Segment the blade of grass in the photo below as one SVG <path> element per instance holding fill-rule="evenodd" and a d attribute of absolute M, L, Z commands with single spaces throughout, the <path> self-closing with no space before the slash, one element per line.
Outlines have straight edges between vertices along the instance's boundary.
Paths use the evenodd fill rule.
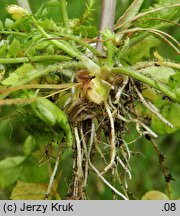
<path fill-rule="evenodd" d="M 66 30 L 70 30 L 69 19 L 68 18 L 67 9 L 67 5 L 66 7 L 67 3 L 66 0 L 60 0 L 60 6 L 63 22 L 64 26 L 68 29 Z"/>
<path fill-rule="evenodd" d="M 120 29 L 118 28 L 123 27 L 129 24 L 127 23 L 131 23 L 130 24 L 134 21 L 140 18 L 149 14 L 154 13 L 161 10 L 168 8 L 179 7 L 180 5 L 180 3 L 178 3 L 176 4 L 170 5 L 158 8 L 156 8 L 152 10 L 145 12 L 141 13 L 134 17 L 130 20 L 127 21 L 122 24 L 118 25 L 120 24 L 117 22 L 114 29 L 115 30 Z"/>
<path fill-rule="evenodd" d="M 142 6 L 143 0 L 135 0 L 129 7 L 125 12 L 119 19 L 116 24 L 117 27 L 118 25 L 118 29 L 122 24 L 124 28 L 128 28 L 131 23 L 131 22 L 138 12 L 141 6 Z"/>

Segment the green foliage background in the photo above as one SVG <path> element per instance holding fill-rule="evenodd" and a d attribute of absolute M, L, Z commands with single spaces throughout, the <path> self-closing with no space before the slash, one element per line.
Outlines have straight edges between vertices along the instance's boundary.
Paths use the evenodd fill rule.
<path fill-rule="evenodd" d="M 131 161 L 132 171 L 132 180 L 128 182 L 130 191 L 139 199 L 146 192 L 150 190 L 157 190 L 165 192 L 165 181 L 159 166 L 158 159 L 153 147 L 149 141 L 144 138 L 139 139 L 133 144 L 136 151 L 143 152 L 143 154 L 135 154 Z M 14 113 L 13 107 L 5 107 L 0 107 L 0 160 L 1 160 L 7 157 L 20 155 L 24 152 L 23 146 L 28 134 L 23 127 L 22 118 L 15 118 L 17 113 L 8 117 L 8 113 Z M 161 151 L 165 154 L 167 167 L 175 180 L 172 182 L 173 196 L 176 200 L 180 195 L 180 146 L 180 131 L 176 131 L 175 133 L 160 136 L 159 143 Z M 35 161 L 33 157 L 26 159 L 31 162 L 26 165 L 19 171 L 25 174 L 23 178 L 22 174 L 20 180 L 23 180 L 31 182 L 39 182 L 43 179 L 44 183 L 45 181 L 44 177 L 47 172 L 46 168 L 42 166 L 40 169 L 37 165 L 37 161 Z M 105 186 L 99 179 L 94 183 L 90 177 L 88 185 L 89 185 L 88 189 L 89 199 L 108 199 L 111 193 L 110 189 Z M 82 1 L 68 0 L 68 13 L 71 18 L 78 17 L 81 15 L 85 7 Z M 16 3 L 16 1 L 10 0 L 1 0 L 0 15 L 0 20 L 5 20 L 8 16 L 5 10 L 5 5 Z M 163 42 L 158 51 L 163 56 L 166 58 L 171 58 L 174 52 L 165 44 Z M 132 1 L 123 1 L 122 6 L 120 0 L 117 0 L 117 11 L 116 16 L 119 17 Z M 54 5 L 50 10 L 49 17 L 52 17 L 55 21 L 60 21 L 59 8 Z M 14 185 L 4 189 L 0 189 L 0 199 L 9 199 L 11 191 Z M 96 9 L 94 12 L 94 25 L 98 28 L 99 22 L 100 0 L 98 0 L 96 4 Z M 33 11 L 35 11 L 44 3 L 49 1 L 37 1 L 31 0 L 29 1 Z M 180 33 L 176 28 L 169 28 L 168 30 L 178 41 Z M 127 141 L 132 141 L 137 137 L 137 133 L 132 129 L 127 137 Z M 69 180 L 60 183 L 62 197 L 65 192 L 63 188 L 67 187 Z M 152 0 L 148 0 L 144 2 L 143 8 L 145 9 L 151 5 L 151 4 L 157 2 Z M 71 162 L 65 160 L 60 166 L 69 166 Z M 7 175 L 7 179 L 4 181 L 10 181 L 14 174 L 12 171 L 11 175 Z M 67 168 L 65 172 L 71 172 Z M 3 117 L 7 115 L 7 119 Z M 180 118 L 178 115 L 177 118 Z"/>

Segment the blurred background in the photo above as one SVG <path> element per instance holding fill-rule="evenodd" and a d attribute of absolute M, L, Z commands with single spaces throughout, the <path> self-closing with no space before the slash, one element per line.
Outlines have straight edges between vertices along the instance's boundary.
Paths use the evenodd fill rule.
<path fill-rule="evenodd" d="M 144 138 L 140 138 L 132 145 L 136 152 L 140 152 L 133 156 L 131 160 L 132 176 L 132 180 L 128 181 L 129 186 L 128 191 L 132 193 L 137 199 L 141 199 L 142 195 L 149 190 L 157 190 L 166 193 L 164 177 L 161 171 L 156 153 L 151 143 Z M 23 154 L 23 149 L 22 147 L 28 134 L 24 129 L 22 119 L 17 117 L 17 113 L 14 113 L 13 107 L 0 107 L 0 160 L 1 160 L 7 157 L 21 155 Z M 180 131 L 177 131 L 176 133 L 160 136 L 158 142 L 161 150 L 164 154 L 166 158 L 166 164 L 170 172 L 175 180 L 172 183 L 173 195 L 174 199 L 178 199 L 180 196 Z M 90 174 L 90 178 L 88 184 L 87 192 L 89 195 L 88 199 L 109 199 L 112 195 L 111 190 L 104 185 L 101 181 L 92 174 Z M 85 1 L 68 0 L 68 14 L 70 18 L 79 18 L 85 9 Z M 16 0 L 1 0 L 0 5 L 0 19 L 3 23 L 7 17 L 11 18 L 6 12 L 5 7 L 9 4 L 16 4 Z M 125 11 L 132 1 L 124 0 L 117 0 L 117 8 L 116 19 Z M 93 23 L 97 28 L 99 25 L 99 21 L 101 4 L 101 0 L 97 0 L 96 6 L 93 15 Z M 56 21 L 60 22 L 61 18 L 59 15 L 60 11 L 57 6 L 51 6 L 47 15 Z M 32 11 L 34 12 L 43 4 L 47 4 L 48 0 L 39 1 L 35 0 L 29 0 Z M 11 187 L 0 189 L 0 199 L 9 199 L 11 191 L 14 186 L 13 184 Z M 171 58 L 172 54 L 170 50 L 167 51 L 166 45 L 162 45 L 161 50 L 161 54 L 166 56 L 167 58 Z M 126 142 L 134 140 L 137 136 L 136 132 L 132 128 L 129 133 Z M 146 9 L 157 1 L 149 0 L 145 0 L 142 9 Z M 60 184 L 62 198 L 66 191 L 62 188 L 67 188 L 67 182 L 63 181 Z M 176 28 L 170 29 L 170 30 L 174 37 L 178 38 L 180 34 Z M 65 161 L 60 166 L 66 165 L 69 162 Z M 65 175 L 72 171 L 67 169 Z M 31 167 L 29 167 L 30 176 L 31 174 Z M 32 175 L 29 181 L 33 180 Z"/>

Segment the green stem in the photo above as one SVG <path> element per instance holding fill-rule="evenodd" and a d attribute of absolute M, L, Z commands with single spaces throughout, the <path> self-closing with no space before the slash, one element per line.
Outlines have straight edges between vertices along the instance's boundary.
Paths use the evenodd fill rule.
<path fill-rule="evenodd" d="M 0 34 L 4 34 L 5 36 L 5 34 L 12 35 L 16 35 L 25 37 L 28 35 L 26 34 L 21 32 L 9 31 L 0 31 Z"/>
<path fill-rule="evenodd" d="M 93 47 L 87 43 L 83 41 L 83 37 L 82 39 L 71 35 L 61 35 L 63 36 L 61 37 L 53 38 L 50 39 L 53 40 L 63 40 L 63 38 L 61 38 L 64 37 L 66 39 L 72 40 L 85 47 L 91 51 L 95 56 L 101 56 L 102 54 Z"/>
<path fill-rule="evenodd" d="M 180 98 L 177 98 L 173 91 L 169 87 L 162 83 L 157 81 L 154 81 L 153 79 L 146 76 L 142 74 L 137 72 L 124 67 L 119 67 L 117 68 L 112 68 L 111 72 L 117 73 L 124 74 L 136 79 L 160 91 L 178 103 L 180 103 Z"/>
<path fill-rule="evenodd" d="M 18 83 L 16 86 L 22 85 L 27 83 L 34 79 L 38 78 L 42 76 L 44 76 L 48 74 L 53 71 L 60 71 L 64 69 L 74 67 L 78 67 L 83 68 L 84 66 L 84 64 L 79 62 L 67 62 L 63 64 L 60 64 L 50 65 L 44 69 L 39 71 L 40 70 L 34 70 L 31 72 L 25 75 L 21 81 L 19 82 Z"/>
<path fill-rule="evenodd" d="M 147 62 L 141 62 L 134 66 L 132 66 L 133 70 L 139 70 L 153 66 L 156 64 L 159 64 L 160 66 L 164 66 L 173 68 L 180 69 L 180 64 L 172 62 L 166 61 L 151 61 Z"/>
<path fill-rule="evenodd" d="M 164 61 L 162 62 L 160 62 L 160 64 L 165 66 L 174 68 L 179 69 L 180 69 L 180 64 L 172 62 Z"/>
<path fill-rule="evenodd" d="M 62 17 L 64 25 L 69 31 L 70 29 L 69 21 L 68 17 L 66 4 L 66 0 L 60 0 L 60 5 Z"/>
<path fill-rule="evenodd" d="M 47 66 L 45 69 L 39 70 L 35 70 L 31 71 L 25 75 L 23 77 L 16 85 L 12 85 L 11 87 L 14 87 L 27 84 L 28 83 L 34 79 L 38 78 L 42 76 L 44 76 L 48 74 L 53 71 L 62 71 L 64 69 L 76 67 L 74 68 L 84 68 L 84 64 L 81 62 L 74 62 L 70 61 L 72 62 L 68 62 L 61 64 L 56 64 Z M 8 96 L 11 93 L 7 93 L 3 94 L 0 94 L 0 99 L 2 99 Z"/>
<path fill-rule="evenodd" d="M 73 57 L 78 57 L 76 58 L 81 59 L 81 57 L 80 53 L 79 53 L 72 48 L 74 47 L 69 46 L 71 45 L 67 46 L 61 42 L 54 40 L 51 42 L 60 49 L 65 52 L 69 55 Z M 52 37 L 47 33 L 45 32 L 43 28 L 39 25 L 36 19 L 33 16 L 31 17 L 33 22 L 36 26 L 39 31 L 45 38 L 49 39 Z"/>
<path fill-rule="evenodd" d="M 67 56 L 57 55 L 50 55 L 46 56 L 39 56 L 27 57 L 11 58 L 0 58 L 0 64 L 13 64 L 24 63 L 35 62 L 39 62 L 46 61 L 44 62 L 51 61 L 67 61 L 71 60 L 71 58 Z"/>
<path fill-rule="evenodd" d="M 87 43 L 80 39 L 74 36 L 67 36 L 67 38 L 71 39 L 83 46 L 90 50 L 95 56 L 101 56 L 101 53 L 99 52 L 93 47 Z"/>
<path fill-rule="evenodd" d="M 149 36 L 150 36 L 149 32 L 142 32 L 141 34 L 131 39 L 130 42 L 129 46 L 131 47 L 135 45 L 139 42 L 140 42 L 145 38 Z M 172 23 L 166 23 L 168 24 L 163 24 L 152 26 L 156 29 L 160 29 L 158 30 L 162 29 L 163 31 L 163 28 L 167 28 L 173 26 Z M 121 35 L 121 32 L 120 33 Z"/>
<path fill-rule="evenodd" d="M 108 61 L 109 65 L 112 65 L 113 61 L 113 56 L 114 52 L 113 49 L 113 45 L 112 41 L 108 41 L 107 43 L 108 53 Z"/>

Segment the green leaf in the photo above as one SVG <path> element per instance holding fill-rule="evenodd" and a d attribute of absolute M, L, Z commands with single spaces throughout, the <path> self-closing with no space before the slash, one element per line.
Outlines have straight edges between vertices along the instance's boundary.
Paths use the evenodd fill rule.
<path fill-rule="evenodd" d="M 80 35 L 83 37 L 88 37 L 92 38 L 97 36 L 98 32 L 96 27 L 94 26 L 87 26 L 82 25 L 74 27 L 74 34 L 79 36 Z"/>
<path fill-rule="evenodd" d="M 151 35 L 145 38 L 146 39 L 141 40 L 137 43 L 131 47 L 130 47 L 126 53 L 123 57 L 123 58 L 128 60 L 132 64 L 134 64 L 139 61 L 143 61 L 149 59 L 151 54 L 151 50 L 156 47 L 159 46 L 160 42 L 159 39 L 156 38 Z M 138 39 L 138 36 L 137 37 Z"/>
<path fill-rule="evenodd" d="M 18 40 L 14 39 L 10 45 L 9 48 L 8 52 L 12 57 L 16 57 L 19 51 L 20 53 L 21 49 L 22 51 L 20 43 Z"/>
<path fill-rule="evenodd" d="M 42 146 L 46 145 L 51 142 L 54 138 L 55 134 L 51 127 L 48 125 L 43 122 L 45 121 L 40 120 L 36 115 L 35 117 L 34 113 L 30 107 L 28 109 L 27 106 L 23 108 L 25 109 L 20 109 L 23 114 L 25 127 L 25 130 L 34 137 L 35 140 L 38 145 L 38 146 Z M 19 108 L 18 109 L 19 111 Z"/>
<path fill-rule="evenodd" d="M 5 20 L 5 27 L 7 30 L 11 30 L 14 24 L 14 21 L 8 18 Z"/>
<path fill-rule="evenodd" d="M 155 15 L 157 18 L 162 18 L 166 19 L 171 20 L 179 19 L 179 6 L 178 6 L 171 8 L 167 8 L 156 12 L 151 14 L 150 15 L 151 18 L 154 18 Z M 158 8 L 170 5 L 176 4 L 178 3 L 177 0 L 160 0 L 155 4 L 153 6 L 155 9 Z M 153 9 L 151 8 L 150 8 L 151 10 Z M 146 18 L 148 18 L 147 16 Z"/>
<path fill-rule="evenodd" d="M 48 32 L 55 32 L 59 30 L 59 28 L 56 24 L 52 19 L 47 19 L 46 17 L 46 19 L 40 22 L 39 21 L 39 26 L 40 24 L 42 28 L 43 27 L 44 30 Z"/>
<path fill-rule="evenodd" d="M 168 0 L 163 1 L 159 0 L 161 1 L 155 1 L 155 4 L 154 4 L 150 7 L 142 11 L 144 12 L 139 14 L 139 15 L 143 14 L 145 12 L 151 11 L 151 13 L 147 14 L 146 14 L 139 19 L 138 20 L 137 25 L 140 27 L 148 28 L 147 27 L 159 29 L 165 27 L 173 26 L 173 24 L 167 21 L 170 20 L 178 22 L 179 18 L 179 9 L 178 5 L 175 6 L 177 7 L 165 8 L 163 7 L 170 6 L 171 6 L 178 3 L 177 2 L 177 0 Z M 161 10 L 155 10 L 159 8 L 161 8 Z"/>
<path fill-rule="evenodd" d="M 40 42 L 34 47 L 38 50 L 43 50 L 47 48 L 49 48 L 47 47 L 51 45 L 52 44 L 48 41 L 42 41 Z"/>
<path fill-rule="evenodd" d="M 17 183 L 15 187 L 14 187 L 10 198 L 14 200 L 42 200 L 46 197 L 45 196 L 47 189 L 48 185 L 44 183 L 30 183 L 19 181 L 17 181 Z"/>
<path fill-rule="evenodd" d="M 72 145 L 72 137 L 70 125 L 69 125 L 67 117 L 63 111 L 57 106 L 51 102 L 47 99 L 43 98 L 43 99 L 38 100 L 35 105 L 36 113 L 39 118 L 43 121 L 52 126 L 56 125 L 59 129 L 61 129 L 65 132 L 67 144 L 70 146 Z"/>
<path fill-rule="evenodd" d="M 36 142 L 33 136 L 28 136 L 25 141 L 24 145 L 24 149 L 22 150 L 24 150 L 24 154 L 27 156 L 31 154 L 31 152 L 35 149 L 36 145 Z"/>
<path fill-rule="evenodd" d="M 167 83 L 168 81 L 170 76 L 175 74 L 175 72 L 172 68 L 164 66 L 158 66 L 160 67 L 153 66 L 149 66 L 151 67 L 147 67 L 144 69 L 140 70 L 140 72 L 146 75 L 151 77 L 153 80 L 160 81 L 164 83 Z"/>
<path fill-rule="evenodd" d="M 47 2 L 47 5 L 50 6 L 60 6 L 60 2 L 57 0 L 51 0 Z"/>
<path fill-rule="evenodd" d="M 0 82 L 4 85 L 16 85 L 14 84 L 18 83 L 19 79 L 17 74 L 16 73 L 12 73 L 9 77 L 2 81 Z"/>
<path fill-rule="evenodd" d="M 43 19 L 47 18 L 48 14 L 48 11 L 46 7 L 45 9 L 45 5 L 43 2 L 40 7 L 38 9 L 35 14 L 35 17 L 39 19 Z"/>
<path fill-rule="evenodd" d="M 159 191 L 149 191 L 143 195 L 142 200 L 169 200 L 168 196 L 165 194 Z"/>
<path fill-rule="evenodd" d="M 180 113 L 180 105 L 176 104 L 173 104 L 167 101 L 160 101 L 159 107 L 161 114 L 175 127 L 171 128 L 170 128 L 166 125 L 160 120 L 155 116 L 153 114 L 152 119 L 152 129 L 157 133 L 164 135 L 168 133 L 172 133 L 180 129 L 180 123 L 179 119 Z"/>
<path fill-rule="evenodd" d="M 8 40 L 1 40 L 0 45 L 0 55 L 1 57 L 5 57 L 5 55 L 6 55 L 9 44 L 8 45 Z"/>
<path fill-rule="evenodd" d="M 34 71 L 34 69 L 33 65 L 29 63 L 26 63 L 17 68 L 14 72 L 20 76 L 18 77 L 21 77 L 29 72 L 31 72 L 33 69 Z"/>
<path fill-rule="evenodd" d="M 98 66 L 100 65 L 98 65 L 93 61 L 89 58 L 85 57 L 87 56 L 82 56 L 81 58 L 84 65 L 88 70 L 89 71 L 91 75 L 99 76 L 101 72 L 101 68 Z"/>
<path fill-rule="evenodd" d="M 4 27 L 2 21 L 0 21 L 0 31 L 4 30 Z"/>
<path fill-rule="evenodd" d="M 180 88 L 176 88 L 174 91 L 175 94 L 177 98 L 180 98 Z"/>
<path fill-rule="evenodd" d="M 36 106 L 36 110 L 37 110 L 36 114 L 37 114 L 39 118 L 48 124 L 52 126 L 54 126 L 56 122 L 56 114 L 52 108 L 54 108 L 50 105 L 49 107 L 48 104 L 50 104 L 47 99 L 43 100 L 45 99 L 40 99 L 42 100 L 37 101 Z"/>
<path fill-rule="evenodd" d="M 133 2 L 125 12 L 120 18 L 117 23 L 118 23 L 118 26 L 123 26 L 123 28 L 127 28 L 131 25 L 131 21 L 136 15 L 140 9 L 142 5 L 143 1 L 144 0 L 134 0 Z"/>
<path fill-rule="evenodd" d="M 177 3 L 177 0 L 158 0 L 154 1 L 156 2 L 155 6 L 157 7 L 157 5 L 169 5 Z"/>
<path fill-rule="evenodd" d="M 14 72 L 9 75 L 10 76 L 1 82 L 1 83 L 5 85 L 17 85 L 17 83 L 21 80 L 25 79 L 25 75 L 29 72 L 35 69 L 33 67 L 32 65 L 28 63 L 29 64 L 24 64 L 16 69 Z"/>
<path fill-rule="evenodd" d="M 81 19 L 80 20 L 79 24 L 81 24 L 88 21 L 89 19 L 90 21 L 90 15 L 91 15 L 93 11 L 93 7 L 96 1 L 97 0 L 88 0 L 86 4 L 86 9 Z"/>
<path fill-rule="evenodd" d="M 173 91 L 178 99 L 179 97 L 180 99 L 180 72 L 179 72 L 175 73 L 175 74 L 170 76 L 168 81 L 168 85 L 173 89 Z"/>
<path fill-rule="evenodd" d="M 22 32 L 32 32 L 32 26 L 30 21 L 30 17 L 28 16 L 24 16 L 26 17 L 22 17 L 21 19 L 16 20 L 13 26 L 13 30 L 19 31 Z"/>
<path fill-rule="evenodd" d="M 36 182 L 34 183 L 43 182 L 47 182 L 49 178 L 49 174 L 48 172 L 46 160 L 47 162 L 49 158 L 47 157 L 45 157 L 43 149 L 44 149 L 44 144 L 42 147 L 42 152 L 40 151 L 36 151 L 31 153 L 28 158 L 27 158 L 23 164 L 20 175 L 19 175 L 18 179 L 22 181 L 29 182 Z M 44 157 L 42 162 L 40 164 L 39 162 L 42 158 L 43 157 Z M 44 163 L 44 165 L 41 164 Z M 41 165 L 43 166 L 40 166 Z"/>
<path fill-rule="evenodd" d="M 9 186 L 15 182 L 18 178 L 21 173 L 22 167 L 23 161 L 24 163 L 25 157 L 23 156 L 16 156 L 14 157 L 8 157 L 5 159 L 0 161 L 0 188 L 4 188 Z"/>
<path fill-rule="evenodd" d="M 168 81 L 168 85 L 173 89 L 180 88 L 180 72 L 179 72 L 175 73 L 175 74 L 170 76 Z"/>

